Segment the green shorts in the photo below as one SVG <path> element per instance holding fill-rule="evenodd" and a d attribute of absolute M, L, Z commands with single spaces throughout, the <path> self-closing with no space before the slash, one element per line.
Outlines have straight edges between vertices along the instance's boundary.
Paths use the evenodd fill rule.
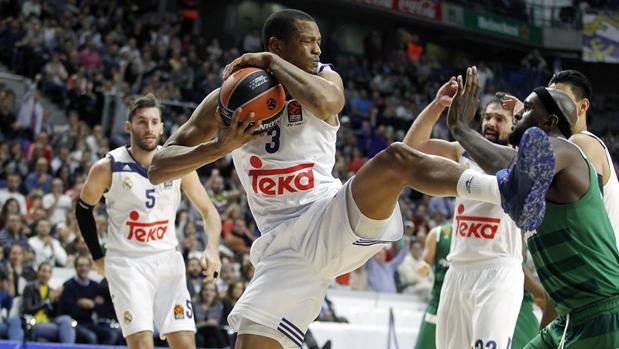
<path fill-rule="evenodd" d="M 436 339 L 436 323 L 437 305 L 434 301 L 430 301 L 423 318 L 422 322 L 417 338 L 415 349 L 433 349 L 437 347 L 435 343 Z"/>
<path fill-rule="evenodd" d="M 568 315 L 563 315 L 557 318 L 537 335 L 524 349 L 554 349 L 558 348 L 564 332 L 568 317 L 569 321 L 565 335 L 565 349 L 612 349 L 619 348 L 619 295 L 611 298 L 594 303 L 573 311 Z"/>
<path fill-rule="evenodd" d="M 533 304 L 526 300 L 522 302 L 515 329 L 511 349 L 522 349 L 539 333 L 539 322 L 533 311 Z"/>

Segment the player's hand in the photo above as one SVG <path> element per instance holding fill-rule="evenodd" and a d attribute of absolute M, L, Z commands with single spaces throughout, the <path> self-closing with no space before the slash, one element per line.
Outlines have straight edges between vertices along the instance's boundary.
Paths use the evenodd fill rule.
<path fill-rule="evenodd" d="M 506 94 L 501 98 L 502 106 L 504 109 L 512 111 L 514 115 L 521 111 L 524 107 L 524 103 L 514 96 Z"/>
<path fill-rule="evenodd" d="M 221 268 L 221 261 L 219 255 L 219 251 L 206 248 L 203 253 L 201 263 L 204 270 L 203 272 L 204 276 L 204 280 L 213 280 L 218 278 L 220 274 Z"/>
<path fill-rule="evenodd" d="M 416 266 L 416 271 L 419 275 L 424 277 L 428 275 L 430 270 L 430 265 L 424 261 L 422 259 Z"/>
<path fill-rule="evenodd" d="M 447 82 L 440 87 L 436 94 L 435 99 L 442 107 L 446 108 L 450 106 L 454 97 L 458 90 L 458 84 L 455 77 L 451 77 Z"/>
<path fill-rule="evenodd" d="M 260 68 L 268 70 L 273 56 L 273 54 L 268 52 L 261 52 L 259 53 L 246 53 L 234 60 L 225 67 L 223 73 L 223 80 L 227 79 L 230 75 L 241 68 L 251 66 Z"/>
<path fill-rule="evenodd" d="M 476 67 L 468 67 L 466 75 L 466 80 L 463 85 L 462 76 L 458 76 L 457 80 L 458 86 L 458 90 L 453 99 L 448 112 L 448 125 L 450 129 L 457 126 L 469 125 L 473 119 L 479 105 L 480 87 L 480 82 Z"/>
<path fill-rule="evenodd" d="M 234 111 L 230 125 L 225 125 L 223 118 L 220 114 L 219 108 L 218 106 L 216 113 L 218 114 L 219 126 L 218 142 L 219 146 L 223 148 L 226 153 L 230 152 L 253 140 L 262 136 L 261 134 L 255 134 L 256 130 L 261 126 L 262 121 L 253 122 L 254 113 L 250 113 L 246 119 L 241 122 L 239 119 L 243 108 L 238 108 Z"/>
<path fill-rule="evenodd" d="M 97 273 L 101 275 L 101 276 L 105 278 L 106 277 L 105 272 L 105 257 L 102 257 L 102 258 L 95 260 L 94 261 L 94 267 Z"/>

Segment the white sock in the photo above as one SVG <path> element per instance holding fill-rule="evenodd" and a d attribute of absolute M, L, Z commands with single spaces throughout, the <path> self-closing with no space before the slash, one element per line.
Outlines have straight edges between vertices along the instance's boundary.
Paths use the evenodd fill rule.
<path fill-rule="evenodd" d="M 486 174 L 470 169 L 466 169 L 458 180 L 457 189 L 458 198 L 481 201 L 501 205 L 501 198 L 496 177 L 491 175 Z"/>
<path fill-rule="evenodd" d="M 354 200 L 352 193 L 352 183 L 349 183 L 346 191 L 347 199 L 347 212 L 351 228 L 355 234 L 363 238 L 375 240 L 379 238 L 388 222 L 391 217 L 383 220 L 377 220 L 369 218 L 362 213 Z"/>

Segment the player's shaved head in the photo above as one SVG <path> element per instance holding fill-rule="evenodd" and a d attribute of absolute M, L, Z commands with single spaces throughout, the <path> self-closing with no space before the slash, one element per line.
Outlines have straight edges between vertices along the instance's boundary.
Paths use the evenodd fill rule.
<path fill-rule="evenodd" d="M 561 91 L 554 89 L 548 89 L 550 94 L 565 117 L 566 120 L 571 128 L 575 125 L 577 118 L 577 112 L 575 103 L 572 100 L 567 94 Z"/>

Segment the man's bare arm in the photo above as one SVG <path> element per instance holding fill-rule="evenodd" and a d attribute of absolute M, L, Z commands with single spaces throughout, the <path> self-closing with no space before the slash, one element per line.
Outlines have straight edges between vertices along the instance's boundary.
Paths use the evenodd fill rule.
<path fill-rule="evenodd" d="M 180 178 L 197 169 L 220 158 L 249 141 L 255 139 L 254 131 L 260 126 L 260 122 L 253 123 L 252 115 L 239 125 L 239 117 L 240 109 L 235 110 L 230 127 L 224 126 L 217 109 L 219 90 L 215 90 L 204 99 L 192 114 L 191 118 L 176 131 L 164 145 L 162 149 L 156 153 L 149 168 L 148 175 L 151 182 L 155 185 L 170 180 Z M 220 136 L 215 140 L 211 140 L 218 130 Z"/>

